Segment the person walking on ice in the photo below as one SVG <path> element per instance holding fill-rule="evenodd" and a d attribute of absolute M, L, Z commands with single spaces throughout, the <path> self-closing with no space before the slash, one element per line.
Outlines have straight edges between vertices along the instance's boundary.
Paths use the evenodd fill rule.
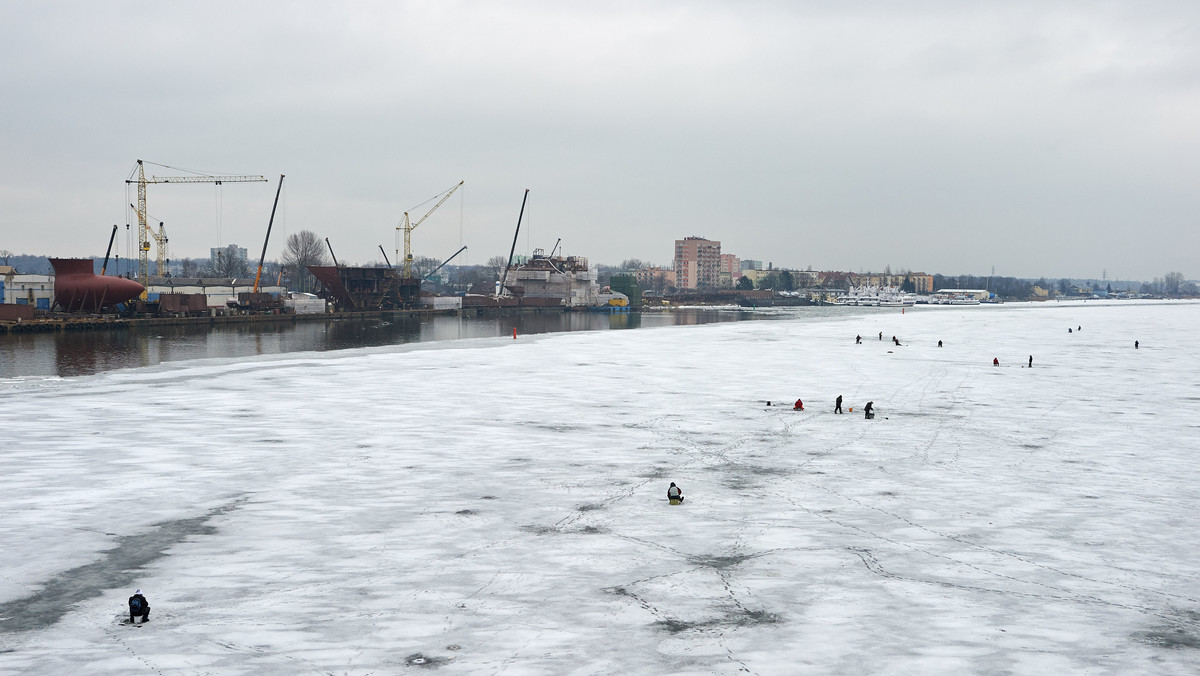
<path fill-rule="evenodd" d="M 667 496 L 670 504 L 675 505 L 680 504 L 684 499 L 681 489 L 672 481 L 667 491 Z"/>
<path fill-rule="evenodd" d="M 136 617 L 142 617 L 142 623 L 147 622 L 150 608 L 146 599 L 138 588 L 134 595 L 129 598 L 128 602 L 130 617 L 129 623 L 134 625 Z"/>
<path fill-rule="evenodd" d="M 843 414 L 842 407 L 843 395 L 837 395 L 835 402 L 835 414 Z"/>
<path fill-rule="evenodd" d="M 1031 368 L 1032 368 L 1033 359 L 1032 355 L 1030 355 L 1028 361 L 1028 367 Z"/>

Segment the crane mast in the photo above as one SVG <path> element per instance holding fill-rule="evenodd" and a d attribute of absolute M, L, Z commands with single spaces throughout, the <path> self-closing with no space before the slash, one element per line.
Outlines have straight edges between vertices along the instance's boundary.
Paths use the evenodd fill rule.
<path fill-rule="evenodd" d="M 164 274 L 167 238 L 161 222 L 158 233 L 154 233 L 147 224 L 146 185 L 156 183 L 213 183 L 220 185 L 226 182 L 267 182 L 266 178 L 260 175 L 244 175 L 222 176 L 203 175 L 168 177 L 151 176 L 148 180 L 144 174 L 143 160 L 139 159 L 137 163 L 137 180 L 128 179 L 126 183 L 137 183 L 138 201 L 135 209 L 138 217 L 139 251 L 139 276 L 144 285 L 148 278 L 149 264 L 150 238 L 154 239 L 158 247 L 157 263 L 159 276 Z"/>
<path fill-rule="evenodd" d="M 412 279 L 412 267 L 413 257 L 411 251 L 411 232 L 422 223 L 445 202 L 463 185 L 465 181 L 461 181 L 447 191 L 445 195 L 423 216 L 414 223 L 410 222 L 409 213 L 405 212 L 402 224 L 397 226 L 397 230 L 403 230 L 404 255 L 403 260 L 402 279 Z"/>

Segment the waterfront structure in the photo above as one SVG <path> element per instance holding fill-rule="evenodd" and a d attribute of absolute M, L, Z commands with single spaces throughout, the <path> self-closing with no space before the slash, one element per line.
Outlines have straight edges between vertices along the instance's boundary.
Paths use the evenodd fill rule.
<path fill-rule="evenodd" d="M 721 246 L 720 242 L 694 236 L 675 241 L 675 258 L 676 288 L 683 289 L 715 288 L 719 285 Z"/>
<path fill-rule="evenodd" d="M 978 301 L 987 300 L 991 295 L 990 291 L 977 289 L 940 289 L 935 292 L 940 295 L 944 295 L 948 297 L 961 296 Z"/>
<path fill-rule="evenodd" d="M 526 303 L 533 302 L 545 305 L 561 305 L 569 307 L 585 307 L 598 305 L 601 290 L 597 282 L 597 271 L 590 269 L 587 258 L 577 256 L 557 257 L 547 257 L 542 249 L 535 249 L 532 256 L 525 262 L 511 270 L 506 281 L 506 289 Z"/>
<path fill-rule="evenodd" d="M 205 296 L 208 308 L 227 308 L 232 300 L 235 305 L 240 294 L 254 292 L 254 281 L 252 277 L 238 278 L 150 277 L 146 286 L 147 300 L 152 301 L 160 300 L 163 295 L 192 295 L 201 294 Z M 259 284 L 258 292 L 278 296 L 286 296 L 287 290 L 284 286 Z"/>

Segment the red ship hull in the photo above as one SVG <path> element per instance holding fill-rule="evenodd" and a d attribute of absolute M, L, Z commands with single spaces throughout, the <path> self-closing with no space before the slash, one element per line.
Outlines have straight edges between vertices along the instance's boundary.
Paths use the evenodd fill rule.
<path fill-rule="evenodd" d="M 55 272 L 54 288 L 55 292 L 54 304 L 64 311 L 71 312 L 96 312 L 139 297 L 145 290 L 142 284 L 122 277 L 95 275 L 92 259 L 64 259 L 50 258 L 50 262 Z"/>

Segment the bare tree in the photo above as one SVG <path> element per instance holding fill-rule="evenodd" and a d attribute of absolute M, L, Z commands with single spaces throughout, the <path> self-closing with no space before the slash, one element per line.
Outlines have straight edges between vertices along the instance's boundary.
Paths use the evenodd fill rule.
<path fill-rule="evenodd" d="M 492 270 L 495 278 L 497 281 L 508 261 L 507 257 L 503 256 L 493 256 L 487 260 L 486 266 Z"/>
<path fill-rule="evenodd" d="M 282 263 L 285 267 L 294 288 L 299 291 L 309 291 L 317 288 L 317 281 L 307 270 L 307 266 L 324 266 L 329 264 L 323 241 L 314 233 L 308 230 L 302 230 L 289 236 L 282 257 Z"/>
<path fill-rule="evenodd" d="M 234 244 L 232 244 L 216 251 L 216 258 L 209 261 L 203 272 L 203 276 L 219 278 L 231 278 L 246 277 L 250 275 L 248 262 L 244 256 L 245 250 Z"/>
<path fill-rule="evenodd" d="M 424 256 L 415 256 L 412 265 L 412 273 L 415 278 L 422 279 L 429 274 L 441 264 L 441 260 Z"/>
<path fill-rule="evenodd" d="M 14 255 L 10 250 L 4 249 L 0 249 L 0 258 L 3 258 L 4 262 L 4 265 L 8 265 L 10 257 Z"/>
<path fill-rule="evenodd" d="M 1183 274 L 1179 272 L 1168 272 L 1165 276 L 1163 281 L 1164 285 L 1164 290 L 1167 294 L 1174 295 L 1178 295 L 1185 280 Z"/>

